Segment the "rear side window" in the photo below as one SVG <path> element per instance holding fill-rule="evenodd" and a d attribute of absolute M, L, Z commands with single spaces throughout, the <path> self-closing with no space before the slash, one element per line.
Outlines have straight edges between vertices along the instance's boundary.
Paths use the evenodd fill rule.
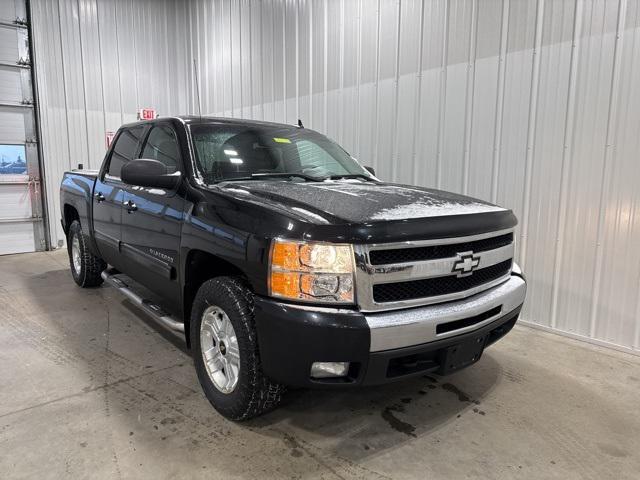
<path fill-rule="evenodd" d="M 167 166 L 167 173 L 173 173 L 177 171 L 179 167 L 179 158 L 180 158 L 177 138 L 173 129 L 167 126 L 154 126 L 147 139 L 141 158 L 148 159 L 153 159 L 161 162 Z"/>
<path fill-rule="evenodd" d="M 138 150 L 142 135 L 144 130 L 144 126 L 138 126 L 127 129 L 124 129 L 118 137 L 115 142 L 111 156 L 107 173 L 109 177 L 120 178 L 122 166 L 129 161 L 135 158 L 136 153 Z"/>

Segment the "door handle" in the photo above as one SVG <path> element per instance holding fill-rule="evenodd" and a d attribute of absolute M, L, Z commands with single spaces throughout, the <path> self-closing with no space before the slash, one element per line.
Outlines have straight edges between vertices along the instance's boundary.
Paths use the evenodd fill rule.
<path fill-rule="evenodd" d="M 94 196 L 97 202 L 100 203 L 105 200 L 105 199 L 104 195 L 100 192 L 96 192 Z"/>
<path fill-rule="evenodd" d="M 130 200 L 123 202 L 123 206 L 126 208 L 128 213 L 131 213 L 136 211 L 137 209 L 137 207 L 135 203 Z"/>

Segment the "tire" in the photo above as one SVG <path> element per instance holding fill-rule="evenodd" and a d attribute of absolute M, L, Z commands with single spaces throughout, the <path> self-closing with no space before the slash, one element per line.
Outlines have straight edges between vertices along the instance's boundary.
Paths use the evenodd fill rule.
<path fill-rule="evenodd" d="M 107 265 L 101 258 L 95 255 L 89 250 L 79 222 L 75 219 L 71 224 L 68 232 L 67 243 L 71 272 L 74 280 L 79 287 L 88 288 L 100 286 L 103 282 L 101 275 L 102 271 L 106 270 Z"/>
<path fill-rule="evenodd" d="M 267 378 L 262 371 L 253 313 L 253 294 L 238 277 L 220 277 L 205 281 L 199 289 L 193 302 L 190 325 L 190 336 L 194 362 L 198 377 L 207 399 L 217 411 L 227 418 L 237 421 L 247 420 L 260 415 L 275 408 L 280 402 L 285 387 Z M 203 349 L 208 357 L 206 361 Z"/>

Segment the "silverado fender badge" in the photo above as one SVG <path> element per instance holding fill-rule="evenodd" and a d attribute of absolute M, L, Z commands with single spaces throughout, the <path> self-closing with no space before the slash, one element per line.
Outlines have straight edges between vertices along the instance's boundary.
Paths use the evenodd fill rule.
<path fill-rule="evenodd" d="M 480 262 L 480 256 L 475 254 L 471 251 L 468 252 L 458 253 L 456 259 L 453 264 L 452 273 L 456 273 L 458 277 L 461 277 L 471 275 L 474 270 L 479 266 Z"/>

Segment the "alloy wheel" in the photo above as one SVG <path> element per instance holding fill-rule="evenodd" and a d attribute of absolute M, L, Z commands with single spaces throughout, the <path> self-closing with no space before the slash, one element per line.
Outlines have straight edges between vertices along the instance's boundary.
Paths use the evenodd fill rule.
<path fill-rule="evenodd" d="M 238 382 L 240 367 L 240 353 L 236 333 L 228 316 L 219 306 L 208 306 L 203 313 L 200 328 L 201 351 L 207 372 L 215 387 L 224 394 L 230 394 L 235 388 Z"/>

